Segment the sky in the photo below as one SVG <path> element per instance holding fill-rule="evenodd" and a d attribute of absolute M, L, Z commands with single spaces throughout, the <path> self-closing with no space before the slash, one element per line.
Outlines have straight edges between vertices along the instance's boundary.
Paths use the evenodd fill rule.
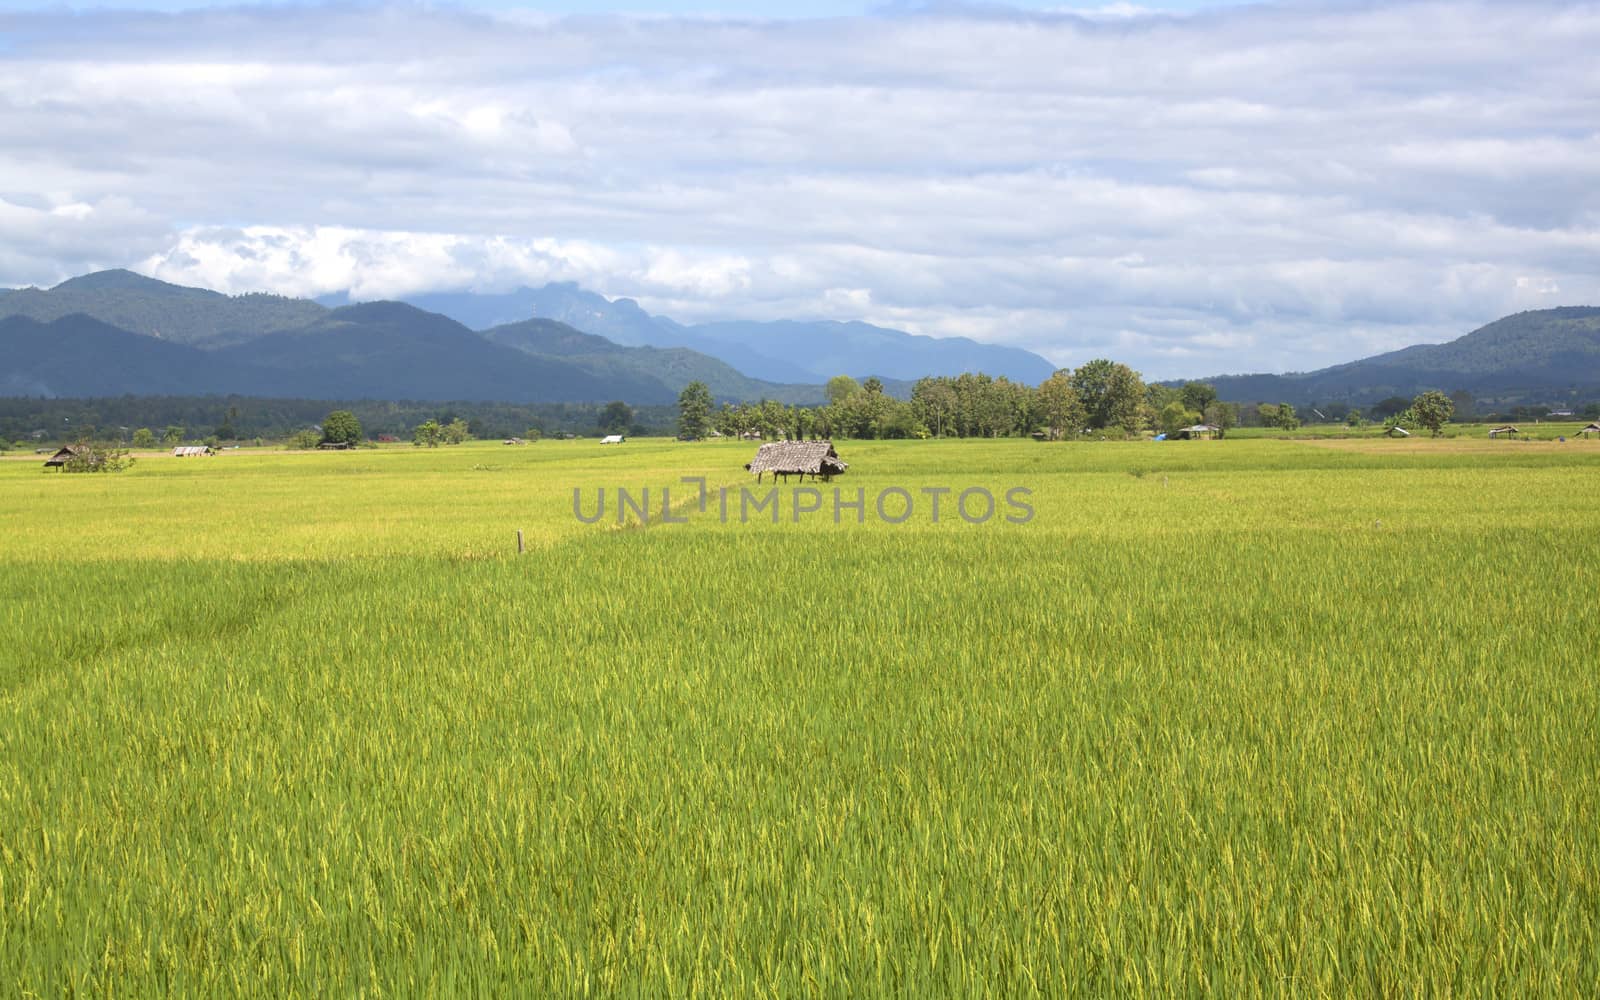
<path fill-rule="evenodd" d="M 1414 343 L 1444 341 L 1515 310 L 1600 302 L 1600 24 L 1600 5 L 1571 3 L 1379 2 L 943 5 L 636 0 L 601 15 L 578 3 L 198 5 L 115 2 L 42 8 L 0 1 L 0 286 L 49 285 L 75 274 L 113 266 L 222 291 L 372 297 L 571 281 L 681 320 L 854 318 L 916 332 L 1027 347 L 1066 367 L 1101 355 L 1130 363 L 1150 378 L 1311 369 Z"/>

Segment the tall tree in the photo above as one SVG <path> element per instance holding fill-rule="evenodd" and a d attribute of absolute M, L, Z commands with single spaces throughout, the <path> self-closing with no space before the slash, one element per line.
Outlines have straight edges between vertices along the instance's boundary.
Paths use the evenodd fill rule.
<path fill-rule="evenodd" d="M 709 389 L 705 383 L 697 380 L 689 383 L 681 392 L 678 400 L 679 414 L 679 436 L 691 440 L 700 440 L 705 437 L 710 422 L 713 400 Z"/>
<path fill-rule="evenodd" d="M 1137 434 L 1143 422 L 1143 404 L 1146 390 L 1138 374 L 1127 366 L 1104 359 L 1093 359 L 1072 372 L 1072 384 L 1084 406 L 1089 427 L 1096 429 L 1119 428 L 1129 435 Z"/>
<path fill-rule="evenodd" d="M 855 379 L 847 375 L 838 375 L 828 380 L 825 387 L 825 394 L 830 404 L 839 404 L 862 389 Z"/>
<path fill-rule="evenodd" d="M 429 419 L 418 425 L 413 431 L 413 444 L 417 446 L 436 447 L 442 442 L 442 429 L 437 420 Z"/>
<path fill-rule="evenodd" d="M 1161 410 L 1158 416 L 1158 420 L 1161 431 L 1170 438 L 1177 434 L 1179 430 L 1196 422 L 1200 418 L 1193 411 L 1187 410 L 1181 399 L 1174 399 Z"/>
<path fill-rule="evenodd" d="M 1437 390 L 1429 390 L 1415 397 L 1410 408 L 1418 424 L 1428 429 L 1433 437 L 1439 436 L 1445 423 L 1449 422 L 1454 410 L 1454 405 L 1450 397 Z"/>
<path fill-rule="evenodd" d="M 624 401 L 612 401 L 605 406 L 601 413 L 597 422 L 599 429 L 608 434 L 624 433 L 631 427 L 634 421 L 634 411 Z"/>
<path fill-rule="evenodd" d="M 1205 421 L 1218 429 L 1217 434 L 1218 439 L 1225 436 L 1226 432 L 1239 424 L 1239 404 L 1216 401 L 1206 407 L 1203 417 Z"/>
<path fill-rule="evenodd" d="M 922 378 L 915 383 L 912 393 L 912 403 L 920 420 L 932 430 L 935 436 L 941 436 L 954 429 L 952 425 L 957 409 L 957 395 L 951 380 L 943 376 Z"/>
<path fill-rule="evenodd" d="M 361 423 L 350 410 L 337 410 L 329 413 L 323 420 L 322 442 L 354 445 L 360 442 L 362 435 Z"/>
<path fill-rule="evenodd" d="M 1180 390 L 1180 398 L 1186 409 L 1202 414 L 1206 412 L 1207 408 L 1218 400 L 1218 394 L 1213 386 L 1203 382 L 1191 381 L 1184 384 Z"/>
<path fill-rule="evenodd" d="M 1071 383 L 1085 409 L 1088 426 L 1094 429 L 1104 429 L 1110 422 L 1107 393 L 1112 371 L 1117 365 L 1108 359 L 1094 359 L 1080 366 L 1072 372 Z"/>
<path fill-rule="evenodd" d="M 1108 374 L 1103 400 L 1105 405 L 1106 423 L 1102 426 L 1119 428 L 1130 438 L 1138 434 L 1144 422 L 1144 409 L 1142 405 L 1145 388 L 1137 372 L 1122 364 L 1113 364 Z"/>
<path fill-rule="evenodd" d="M 1040 416 L 1053 441 L 1069 436 L 1075 437 L 1087 422 L 1083 404 L 1072 384 L 1071 374 L 1063 368 L 1040 384 L 1036 392 Z"/>

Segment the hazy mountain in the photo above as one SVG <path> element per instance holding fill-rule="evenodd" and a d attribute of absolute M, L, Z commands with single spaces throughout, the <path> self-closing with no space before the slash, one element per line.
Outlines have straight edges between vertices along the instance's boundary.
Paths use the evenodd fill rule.
<path fill-rule="evenodd" d="M 22 315 L 0 319 L 0 394 L 15 396 L 112 396 L 126 394 L 172 394 L 214 391 L 220 373 L 213 357 L 202 350 L 124 331 L 81 314 L 43 322 Z"/>
<path fill-rule="evenodd" d="M 1496 321 L 1445 344 L 1421 345 L 1307 373 L 1220 376 L 1208 379 L 1225 399 L 1244 401 L 1286 401 L 1299 406 L 1318 401 L 1341 401 L 1361 406 L 1392 396 L 1408 397 L 1429 389 L 1469 392 L 1482 399 L 1537 403 L 1578 392 L 1600 392 L 1600 307 L 1565 307 L 1516 314 Z"/>
<path fill-rule="evenodd" d="M 295 331 L 264 335 L 242 344 L 207 351 L 121 330 L 80 314 L 45 323 L 21 316 L 0 320 L 0 392 L 18 395 L 74 396 L 239 394 L 270 397 L 303 398 L 587 402 L 621 398 L 640 405 L 670 403 L 677 395 L 658 379 L 627 372 L 596 374 L 560 358 L 540 357 L 493 343 L 449 319 L 398 303 L 375 303 L 335 310 L 314 324 Z"/>
<path fill-rule="evenodd" d="M 124 270 L 76 277 L 51 289 L 0 290 L 0 393 L 19 395 L 234 394 L 286 397 L 582 402 L 621 399 L 639 405 L 669 403 L 689 380 L 705 381 L 717 398 L 819 402 L 822 382 L 834 374 L 879 375 L 893 394 L 907 395 L 910 380 L 927 373 L 985 371 L 1035 383 L 1049 374 L 1053 366 L 1029 352 L 955 339 L 919 337 L 862 323 L 806 322 L 731 322 L 684 326 L 649 314 L 628 299 L 611 300 L 567 283 L 495 297 L 467 295 L 421 297 L 436 306 L 479 309 L 478 319 L 524 308 L 539 315 L 477 332 L 460 322 L 413 305 L 385 301 L 332 309 L 313 302 L 265 295 L 229 296 L 148 279 Z M 1308 373 L 1221 376 L 1210 379 L 1224 398 L 1237 401 L 1344 402 L 1359 406 L 1432 388 L 1468 391 L 1484 401 L 1542 403 L 1600 394 L 1600 307 L 1567 307 L 1508 316 L 1446 344 L 1422 345 Z"/>
<path fill-rule="evenodd" d="M 877 375 L 893 395 L 907 396 L 911 381 L 925 374 L 979 369 L 1035 382 L 1049 373 L 1048 363 L 1026 352 L 987 347 L 964 339 L 938 340 L 858 323 L 730 323 L 688 327 L 648 313 L 630 299 L 611 300 L 567 282 L 497 295 L 443 293 L 416 296 L 408 303 L 422 313 L 438 313 L 457 320 L 451 328 L 433 326 L 433 333 L 458 345 L 456 366 L 427 352 L 415 337 L 382 341 L 398 331 L 373 327 L 370 313 L 341 313 L 348 305 L 347 295 L 326 296 L 317 302 L 266 295 L 229 296 L 151 279 L 123 269 L 76 277 L 49 289 L 0 290 L 0 317 L 23 316 L 46 322 L 81 314 L 118 329 L 167 342 L 218 351 L 284 336 L 232 358 L 254 373 L 229 375 L 264 391 L 279 392 L 292 358 L 318 357 L 322 366 L 301 371 L 315 385 L 327 385 L 333 370 L 377 391 L 391 378 L 396 389 L 446 383 L 466 386 L 454 373 L 476 347 L 458 338 L 462 325 L 479 331 L 511 327 L 484 339 L 538 358 L 566 359 L 551 370 L 575 370 L 589 377 L 566 380 L 551 389 L 597 391 L 599 396 L 645 403 L 695 380 L 705 381 L 718 399 L 816 402 L 822 398 L 821 384 L 836 374 Z M 364 336 L 324 345 L 303 338 L 346 332 L 351 316 L 365 316 L 355 324 Z M 460 398 L 480 399 L 491 387 L 504 391 L 503 371 L 484 373 L 483 388 Z M 566 325 L 572 333 L 556 337 L 550 328 L 520 326 L 535 319 Z M 20 372 L 0 367 L 0 380 L 19 385 Z M 434 365 L 425 377 L 402 369 L 410 363 Z M 421 331 L 413 316 L 401 328 Z M 597 339 L 571 340 L 581 330 Z"/>
<path fill-rule="evenodd" d="M 412 296 L 407 302 L 442 313 L 477 329 L 530 318 L 552 319 L 625 346 L 683 347 L 717 358 L 750 378 L 780 383 L 821 383 L 839 373 L 863 377 L 874 374 L 900 380 L 912 380 L 927 375 L 981 371 L 1035 384 L 1054 372 L 1055 365 L 1026 350 L 984 344 L 965 338 L 932 338 L 857 322 L 739 321 L 686 325 L 647 312 L 629 298 L 609 299 L 571 283 L 551 283 L 539 289 L 523 288 L 511 293 L 488 295 L 465 293 Z"/>
<path fill-rule="evenodd" d="M 964 372 L 982 372 L 1036 385 L 1054 373 L 1056 366 L 1038 355 L 1020 349 L 980 343 L 966 338 L 936 338 L 914 335 L 861 322 L 733 321 L 697 325 L 689 328 L 706 350 L 715 354 L 725 346 L 747 345 L 794 368 L 802 380 L 824 380 L 838 374 L 875 374 L 897 379 L 914 379 L 929 375 L 958 375 Z"/>
<path fill-rule="evenodd" d="M 341 398 L 535 401 L 585 401 L 620 398 L 646 403 L 665 402 L 676 396 L 658 379 L 623 372 L 600 376 L 564 360 L 538 357 L 492 342 L 451 319 L 402 303 L 382 302 L 339 308 L 318 322 L 298 330 L 272 334 L 217 353 L 257 373 L 268 382 L 268 394 Z"/>
<path fill-rule="evenodd" d="M 46 290 L 31 288 L 13 290 L 0 298 L 0 317 L 23 316 L 46 322 L 81 313 L 118 328 L 176 343 L 210 347 L 240 343 L 266 333 L 301 327 L 320 318 L 327 310 L 311 301 L 264 294 L 229 296 L 212 291 L 169 284 L 124 270 L 108 270 L 74 278 Z"/>
<path fill-rule="evenodd" d="M 719 359 L 685 348 L 629 347 L 576 329 L 564 323 L 549 319 L 533 319 L 484 330 L 483 338 L 539 356 L 564 359 L 603 379 L 652 378 L 664 383 L 675 394 L 692 381 L 703 381 L 717 399 L 738 400 L 773 399 L 788 403 L 816 404 L 825 400 L 821 385 L 786 385 L 749 378 Z"/>

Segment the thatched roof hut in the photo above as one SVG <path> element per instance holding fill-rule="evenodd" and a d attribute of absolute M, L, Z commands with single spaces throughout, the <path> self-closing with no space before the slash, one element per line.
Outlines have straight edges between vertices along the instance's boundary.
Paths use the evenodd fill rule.
<path fill-rule="evenodd" d="M 1600 422 L 1592 422 L 1577 433 L 1586 436 L 1593 434 L 1600 434 Z"/>
<path fill-rule="evenodd" d="M 752 461 L 746 465 L 746 469 L 757 474 L 759 480 L 764 473 L 771 472 L 775 477 L 793 475 L 808 475 L 828 480 L 834 475 L 842 473 L 848 466 L 839 457 L 831 442 L 826 440 L 808 441 L 776 441 L 761 445 Z"/>
<path fill-rule="evenodd" d="M 1209 437 L 1215 437 L 1219 431 L 1218 426 L 1202 423 L 1178 429 L 1174 434 L 1175 438 L 1181 440 L 1197 440 Z"/>
<path fill-rule="evenodd" d="M 1509 425 L 1504 425 L 1491 429 L 1488 433 L 1489 437 L 1494 438 L 1504 435 L 1511 436 L 1519 435 L 1520 431 L 1515 426 Z"/>
<path fill-rule="evenodd" d="M 84 446 L 78 445 L 67 445 L 54 452 L 44 463 L 44 468 L 53 468 L 60 469 L 71 459 L 75 457 Z"/>

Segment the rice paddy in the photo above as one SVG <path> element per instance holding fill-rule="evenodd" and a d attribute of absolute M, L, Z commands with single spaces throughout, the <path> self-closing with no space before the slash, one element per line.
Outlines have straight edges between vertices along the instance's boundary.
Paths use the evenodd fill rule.
<path fill-rule="evenodd" d="M 0 991 L 16 995 L 1594 995 L 1600 992 L 1600 442 L 840 443 L 847 475 L 826 486 L 826 507 L 740 523 L 692 505 L 681 476 L 756 490 L 740 467 L 754 447 L 732 444 L 547 442 L 348 453 L 232 453 L 192 460 L 150 456 L 119 476 L 43 474 L 34 460 L 0 459 Z M 670 489 L 684 524 L 573 517 L 573 492 Z M 1027 523 L 931 516 L 924 489 L 1030 490 Z M 899 524 L 878 517 L 871 499 L 892 486 L 917 501 Z M 833 488 L 864 491 L 866 516 L 830 516 Z"/>

